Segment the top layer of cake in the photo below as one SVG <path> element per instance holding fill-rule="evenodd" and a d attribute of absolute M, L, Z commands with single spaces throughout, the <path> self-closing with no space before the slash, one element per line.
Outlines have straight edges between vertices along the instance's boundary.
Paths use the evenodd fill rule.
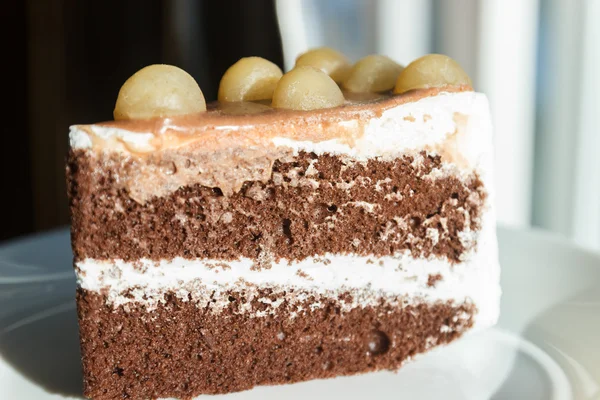
<path fill-rule="evenodd" d="M 319 155 L 326 153 L 347 157 L 356 162 L 373 158 L 392 160 L 404 155 L 415 155 L 424 150 L 442 156 L 443 163 L 456 175 L 484 172 L 485 155 L 491 147 L 491 130 L 487 100 L 484 95 L 473 92 L 467 75 L 448 57 L 436 55 L 425 56 L 403 68 L 384 56 L 369 56 L 350 67 L 346 60 L 324 48 L 300 56 L 297 68 L 284 75 L 272 62 L 255 57 L 242 59 L 228 70 L 222 79 L 219 91 L 219 101 L 206 107 L 202 93 L 193 79 L 183 71 L 169 66 L 150 66 L 136 73 L 122 86 L 115 110 L 116 121 L 71 127 L 71 149 L 90 151 L 107 157 L 114 153 L 113 162 L 119 164 L 119 181 L 137 202 L 143 203 L 151 198 L 168 194 L 180 187 L 195 184 L 219 188 L 226 196 L 239 191 L 245 181 L 268 181 L 275 160 L 286 160 L 302 151 Z M 319 69 L 307 67 L 310 63 Z"/>

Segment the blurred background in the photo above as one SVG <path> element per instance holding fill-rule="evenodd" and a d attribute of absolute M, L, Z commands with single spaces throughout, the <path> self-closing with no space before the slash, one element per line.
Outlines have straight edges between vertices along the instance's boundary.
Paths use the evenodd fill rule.
<path fill-rule="evenodd" d="M 297 54 L 311 47 L 326 45 L 339 49 L 354 61 L 369 53 L 384 53 L 404 65 L 425 53 L 445 53 L 457 59 L 473 79 L 476 90 L 488 94 L 495 126 L 496 164 L 496 202 L 500 224 L 537 227 L 561 234 L 588 248 L 600 249 L 600 101 L 600 23 L 600 0 L 217 0 L 139 0 L 135 1 L 29 0 L 4 3 L 0 12 L 6 24 L 1 25 L 5 54 L 12 54 L 10 62 L 4 62 L 6 92 L 11 94 L 11 108 L 5 110 L 3 143 L 0 156 L 5 209 L 0 226 L 0 240 L 68 225 L 64 168 L 69 124 L 110 120 L 120 85 L 137 70 L 152 63 L 168 63 L 180 66 L 195 76 L 208 100 L 214 100 L 221 75 L 240 57 L 255 55 L 268 58 L 286 70 L 291 67 Z"/>

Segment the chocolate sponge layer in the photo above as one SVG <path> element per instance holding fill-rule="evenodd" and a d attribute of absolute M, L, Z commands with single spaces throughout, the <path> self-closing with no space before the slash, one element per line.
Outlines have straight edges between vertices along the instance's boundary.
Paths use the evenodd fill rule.
<path fill-rule="evenodd" d="M 466 249 L 458 234 L 466 229 L 477 230 L 485 192 L 482 183 L 476 175 L 460 180 L 452 175 L 433 178 L 426 176 L 441 165 L 441 157 L 423 153 L 417 158 L 408 155 L 392 161 L 370 160 L 362 164 L 336 156 L 301 153 L 290 161 L 275 160 L 268 182 L 246 182 L 238 193 L 225 197 L 220 189 L 198 185 L 183 187 L 163 197 L 155 197 L 143 204 L 137 203 L 119 183 L 119 168 L 125 164 L 118 154 L 97 154 L 77 150 L 70 153 L 67 170 L 72 216 L 72 240 L 76 259 L 90 258 L 136 260 L 142 258 L 155 259 L 179 257 L 230 260 L 246 257 L 258 260 L 260 256 L 274 258 L 300 259 L 332 253 L 352 253 L 371 256 L 391 255 L 401 250 L 410 250 L 414 256 L 436 256 L 456 262 Z M 172 169 L 164 173 L 178 173 Z"/>
<path fill-rule="evenodd" d="M 164 301 L 154 311 L 148 311 L 141 305 L 132 303 L 113 308 L 102 294 L 79 289 L 78 302 L 85 396 L 95 399 L 150 399 L 171 397 L 189 399 L 200 394 L 213 394 L 245 390 L 257 385 L 274 385 L 386 369 L 397 370 L 405 360 L 435 345 L 447 343 L 457 338 L 471 326 L 476 309 L 474 305 L 448 302 L 424 303 L 402 306 L 390 305 L 383 301 L 376 306 L 356 307 L 348 311 L 342 311 L 346 299 L 309 296 L 301 306 L 304 311 L 299 313 L 284 299 L 274 312 L 257 318 L 256 311 L 265 311 L 266 304 L 246 304 L 243 292 L 223 292 L 231 305 L 217 313 L 211 310 L 211 303 L 200 305 L 167 294 Z M 273 297 L 266 288 L 258 297 Z M 315 303 L 320 303 L 321 307 L 311 308 Z"/>

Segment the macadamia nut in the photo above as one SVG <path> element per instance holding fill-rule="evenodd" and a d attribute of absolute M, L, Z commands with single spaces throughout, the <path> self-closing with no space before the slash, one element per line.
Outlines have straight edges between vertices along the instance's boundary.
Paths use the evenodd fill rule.
<path fill-rule="evenodd" d="M 422 57 L 410 63 L 399 75 L 394 90 L 394 94 L 400 94 L 410 90 L 435 87 L 448 86 L 446 85 L 459 86 L 464 85 L 473 86 L 469 77 L 456 61 L 447 56 L 438 54 L 431 54 Z"/>
<path fill-rule="evenodd" d="M 263 58 L 257 57 L 247 57 L 241 59 L 230 67 L 223 76 L 220 83 L 218 93 L 218 101 L 223 102 L 253 101 L 266 100 L 270 100 L 277 83 L 283 74 L 280 68 L 275 64 Z"/>
<path fill-rule="evenodd" d="M 124 83 L 119 92 L 113 115 L 116 120 L 146 119 L 160 117 L 188 114 L 206 111 L 205 99 L 201 90 L 193 77 L 181 69 L 175 66 L 158 64 L 145 67 L 134 74 Z"/>
<path fill-rule="evenodd" d="M 297 110 L 310 110 L 334 107 L 343 104 L 345 100 L 341 90 L 332 78 L 322 71 L 312 67 L 296 67 L 281 78 L 274 92 L 272 104 L 274 107 Z"/>

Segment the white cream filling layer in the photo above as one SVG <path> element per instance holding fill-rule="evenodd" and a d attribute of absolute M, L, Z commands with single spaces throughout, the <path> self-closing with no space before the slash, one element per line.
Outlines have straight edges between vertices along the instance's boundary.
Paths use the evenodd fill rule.
<path fill-rule="evenodd" d="M 132 302 L 143 303 L 152 308 L 161 301 L 165 293 L 172 293 L 185 301 L 190 297 L 205 305 L 206 297 L 214 291 L 220 293 L 229 290 L 242 290 L 249 284 L 262 288 L 294 289 L 334 297 L 348 290 L 355 295 L 353 307 L 379 303 L 380 297 L 404 296 L 404 303 L 427 302 L 454 300 L 459 303 L 469 300 L 478 307 L 477 324 L 487 326 L 493 324 L 497 319 L 499 290 L 495 276 L 496 265 L 489 263 L 464 262 L 456 265 L 437 259 L 413 259 L 408 255 L 393 257 L 372 258 L 349 255 L 329 255 L 318 259 L 311 258 L 292 263 L 282 262 L 274 263 L 269 270 L 255 270 L 253 260 L 245 259 L 224 263 L 182 259 L 164 260 L 157 263 L 147 260 L 134 264 L 121 261 L 101 261 L 89 259 L 78 263 L 80 288 L 92 291 L 106 291 L 110 302 L 115 306 Z M 441 279 L 433 286 L 428 285 L 429 275 L 441 274 Z M 329 264 L 323 265 L 324 258 Z"/>

